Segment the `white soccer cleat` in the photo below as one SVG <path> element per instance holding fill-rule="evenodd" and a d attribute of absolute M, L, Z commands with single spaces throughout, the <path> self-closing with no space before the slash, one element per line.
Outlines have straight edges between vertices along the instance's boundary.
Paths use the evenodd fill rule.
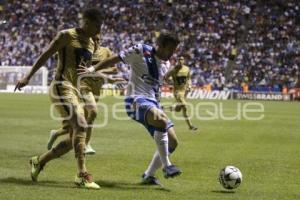
<path fill-rule="evenodd" d="M 32 181 L 37 182 L 39 173 L 42 171 L 43 167 L 39 162 L 39 160 L 38 156 L 35 156 L 30 159 L 31 171 L 31 177 Z"/>
<path fill-rule="evenodd" d="M 48 141 L 47 144 L 47 148 L 48 150 L 52 149 L 52 147 L 54 143 L 57 138 L 55 134 L 56 132 L 56 130 L 51 130 L 50 132 L 50 136 Z"/>
<path fill-rule="evenodd" d="M 87 144 L 85 148 L 84 154 L 85 153 L 87 155 L 94 155 L 96 152 L 91 146 L 90 144 Z"/>
<path fill-rule="evenodd" d="M 81 173 L 78 175 L 76 175 L 74 183 L 79 187 L 90 189 L 100 189 L 100 186 L 94 182 L 92 180 L 92 175 L 86 172 L 85 173 Z"/>

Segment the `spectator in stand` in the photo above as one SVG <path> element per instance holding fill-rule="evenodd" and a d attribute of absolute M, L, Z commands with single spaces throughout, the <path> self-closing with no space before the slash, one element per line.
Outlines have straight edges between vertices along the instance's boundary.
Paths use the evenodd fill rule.
<path fill-rule="evenodd" d="M 109 0 L 104 2 L 99 0 L 92 0 L 88 2 L 77 0 L 72 1 L 60 0 L 47 1 L 39 0 L 34 3 L 30 0 L 13 0 L 4 5 L 0 20 L 1 31 L 0 36 L 0 65 L 31 65 L 57 31 L 74 26 L 80 17 L 76 14 L 85 7 L 91 6 L 101 8 L 108 19 L 102 29 L 102 36 L 103 46 L 107 46 L 115 52 L 128 47 L 135 43 L 144 42 L 152 43 L 158 34 L 158 30 L 163 28 L 172 29 L 177 32 L 182 41 L 176 56 L 184 54 L 190 61 L 186 64 L 191 66 L 192 78 L 192 83 L 196 86 L 212 85 L 213 89 L 231 89 L 242 90 L 242 85 L 247 84 L 250 90 L 281 91 L 284 85 L 290 88 L 294 86 L 298 80 L 300 51 L 300 26 L 299 22 L 300 8 L 296 0 L 277 0 L 271 1 L 249 0 L 232 1 L 226 0 L 184 0 L 179 2 L 170 0 L 130 0 L 121 2 Z M 54 57 L 46 64 L 49 69 L 56 65 Z M 156 31 L 154 27 L 160 28 Z"/>

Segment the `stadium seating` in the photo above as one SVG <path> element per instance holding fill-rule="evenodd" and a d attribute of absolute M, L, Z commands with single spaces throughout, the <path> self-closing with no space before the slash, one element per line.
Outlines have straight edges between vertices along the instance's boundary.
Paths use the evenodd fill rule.
<path fill-rule="evenodd" d="M 91 6 L 102 8 L 107 19 L 102 29 L 102 35 L 103 45 L 109 47 L 115 52 L 141 41 L 151 43 L 161 29 L 169 29 L 178 33 L 182 41 L 177 55 L 186 55 L 187 63 L 192 68 L 192 81 L 195 86 L 211 85 L 213 89 L 221 89 L 225 88 L 242 90 L 242 84 L 247 84 L 250 90 L 265 91 L 281 91 L 283 87 L 293 88 L 299 78 L 300 54 L 300 26 L 299 22 L 300 10 L 298 1 L 288 0 L 276 0 L 272 1 L 246 0 L 236 1 L 222 0 L 218 1 L 202 0 L 197 1 L 191 0 L 178 1 L 145 0 L 111 1 L 90 0 L 89 4 L 79 0 L 71 1 L 63 0 L 41 1 L 22 0 L 24 1 L 13 0 L 3 6 L 3 11 L 0 11 L 1 20 L 0 45 L 0 65 L 6 66 L 27 65 L 32 65 L 34 61 L 58 31 L 70 27 L 77 26 L 79 22 L 79 13 L 83 8 Z M 47 68 L 52 68 L 56 65 L 54 58 L 47 63 Z"/>

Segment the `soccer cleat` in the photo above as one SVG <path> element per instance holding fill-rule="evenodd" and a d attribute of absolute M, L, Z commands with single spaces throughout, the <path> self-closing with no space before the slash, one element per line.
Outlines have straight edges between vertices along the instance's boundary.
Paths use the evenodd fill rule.
<path fill-rule="evenodd" d="M 31 171 L 31 177 L 32 181 L 37 182 L 39 173 L 42 171 L 43 167 L 39 162 L 39 157 L 37 156 L 35 156 L 30 159 Z"/>
<path fill-rule="evenodd" d="M 56 139 L 57 138 L 55 134 L 56 132 L 56 130 L 51 130 L 50 132 L 50 136 L 48 141 L 47 144 L 47 148 L 48 150 L 52 149 L 52 147 Z"/>
<path fill-rule="evenodd" d="M 158 185 L 162 186 L 160 182 L 156 177 L 152 176 L 148 176 L 144 173 L 142 176 L 141 184 L 146 185 Z"/>
<path fill-rule="evenodd" d="M 162 111 L 163 110 L 170 111 L 172 112 L 173 110 L 173 106 L 169 105 L 165 105 L 167 106 L 161 106 Z"/>
<path fill-rule="evenodd" d="M 193 131 L 194 131 L 198 130 L 198 128 L 194 126 L 191 126 L 189 129 Z"/>
<path fill-rule="evenodd" d="M 81 173 L 75 177 L 75 179 L 74 183 L 79 187 L 90 189 L 100 189 L 100 186 L 94 182 L 93 183 L 92 176 L 92 175 L 86 172 L 85 173 Z"/>
<path fill-rule="evenodd" d="M 179 176 L 182 172 L 181 170 L 174 165 L 172 165 L 165 167 L 164 169 L 163 167 L 164 177 L 166 178 L 170 178 L 170 177 L 172 178 L 176 176 Z"/>
<path fill-rule="evenodd" d="M 89 143 L 88 145 L 86 145 L 85 149 L 84 154 L 89 155 L 94 155 L 96 152 L 91 146 Z"/>

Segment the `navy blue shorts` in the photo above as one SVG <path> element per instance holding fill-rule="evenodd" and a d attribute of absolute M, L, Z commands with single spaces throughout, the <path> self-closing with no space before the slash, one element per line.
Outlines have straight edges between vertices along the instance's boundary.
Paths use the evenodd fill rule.
<path fill-rule="evenodd" d="M 154 135 L 154 131 L 166 132 L 169 128 L 173 127 L 174 125 L 170 119 L 168 122 L 168 126 L 164 129 L 159 128 L 149 125 L 146 120 L 146 115 L 149 110 L 154 107 L 158 109 L 162 110 L 158 102 L 156 101 L 141 97 L 131 98 L 132 97 L 128 97 L 126 98 L 125 99 L 125 108 L 128 116 L 134 120 L 144 125 L 145 127 L 151 135 L 152 136 Z"/>

